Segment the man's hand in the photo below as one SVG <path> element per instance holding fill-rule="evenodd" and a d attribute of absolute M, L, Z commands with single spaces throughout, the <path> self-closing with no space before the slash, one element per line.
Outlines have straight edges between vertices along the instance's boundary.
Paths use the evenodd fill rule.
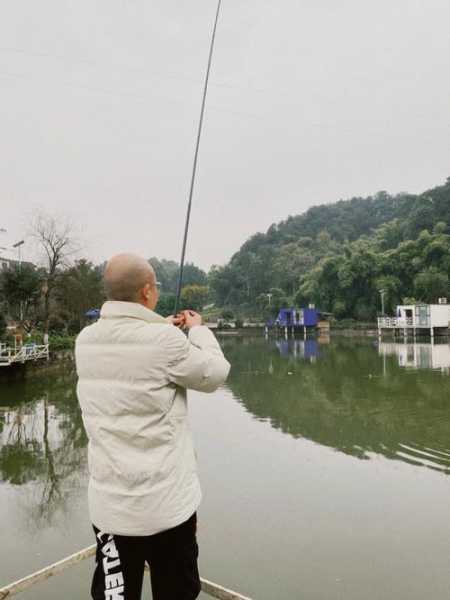
<path fill-rule="evenodd" d="M 166 321 L 171 324 L 177 327 L 182 328 L 185 326 L 185 318 L 183 313 L 179 313 L 176 315 L 171 315 L 167 317 L 166 316 Z"/>
<path fill-rule="evenodd" d="M 184 319 L 184 327 L 188 329 L 190 329 L 195 326 L 202 325 L 202 318 L 200 314 L 192 310 L 184 310 L 181 314 L 183 315 Z"/>

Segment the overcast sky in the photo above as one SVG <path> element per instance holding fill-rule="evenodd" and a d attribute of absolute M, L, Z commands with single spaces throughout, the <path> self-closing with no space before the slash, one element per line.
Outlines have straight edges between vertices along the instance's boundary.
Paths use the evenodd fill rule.
<path fill-rule="evenodd" d="M 226 262 L 249 235 L 313 205 L 384 190 L 418 192 L 443 182 L 450 173 L 450 1 L 440 0 L 223 0 L 207 106 L 187 258 L 205 268 Z M 178 260 L 209 40 L 216 4 L 215 0 L 1 0 L 0 7 L 0 225 L 9 232 L 0 236 L 0 247 L 22 238 L 30 211 L 37 207 L 72 218 L 82 233 L 86 254 L 96 262 L 124 250 Z"/>

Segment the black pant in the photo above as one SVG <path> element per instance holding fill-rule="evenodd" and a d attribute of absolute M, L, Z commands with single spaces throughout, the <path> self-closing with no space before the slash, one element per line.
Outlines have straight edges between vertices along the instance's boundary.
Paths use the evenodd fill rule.
<path fill-rule="evenodd" d="M 196 538 L 196 513 L 189 520 L 174 528 L 151 536 L 120 536 L 101 532 L 94 526 L 97 541 L 96 566 L 91 591 L 93 600 L 140 600 L 141 596 L 145 561 L 150 565 L 152 591 L 154 600 L 194 600 L 200 594 L 200 581 L 197 563 L 198 549 Z"/>

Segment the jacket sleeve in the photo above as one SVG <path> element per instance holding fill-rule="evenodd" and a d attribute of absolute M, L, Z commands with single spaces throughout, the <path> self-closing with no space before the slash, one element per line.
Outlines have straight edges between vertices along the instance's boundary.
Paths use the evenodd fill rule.
<path fill-rule="evenodd" d="M 168 337 L 168 349 L 169 355 L 168 376 L 170 381 L 185 388 L 206 392 L 213 392 L 226 380 L 231 366 L 226 359 L 213 333 L 206 326 L 195 326 L 189 332 L 188 338 L 174 326 Z"/>

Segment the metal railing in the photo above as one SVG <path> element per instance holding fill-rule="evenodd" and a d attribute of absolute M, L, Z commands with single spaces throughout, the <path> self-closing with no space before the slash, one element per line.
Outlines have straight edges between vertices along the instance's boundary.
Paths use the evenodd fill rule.
<path fill-rule="evenodd" d="M 378 328 L 403 328 L 401 329 L 417 327 L 415 328 L 430 328 L 430 323 L 429 319 L 422 319 L 420 323 L 415 324 L 412 317 L 403 318 L 399 317 L 378 317 Z"/>
<path fill-rule="evenodd" d="M 0 589 L 0 600 L 4 600 L 30 588 L 36 584 L 62 572 L 85 559 L 95 555 L 96 549 L 96 543 L 86 548 L 44 568 L 10 584 Z M 201 581 L 202 591 L 211 597 L 221 600 L 251 600 L 250 598 L 228 589 L 202 578 Z"/>
<path fill-rule="evenodd" d="M 47 344 L 42 345 L 32 344 L 26 344 L 18 348 L 14 348 L 4 345 L 0 345 L 0 366 L 8 366 L 14 363 L 23 363 L 28 361 L 32 361 L 45 358 L 45 359 L 49 359 L 49 345 Z"/>

